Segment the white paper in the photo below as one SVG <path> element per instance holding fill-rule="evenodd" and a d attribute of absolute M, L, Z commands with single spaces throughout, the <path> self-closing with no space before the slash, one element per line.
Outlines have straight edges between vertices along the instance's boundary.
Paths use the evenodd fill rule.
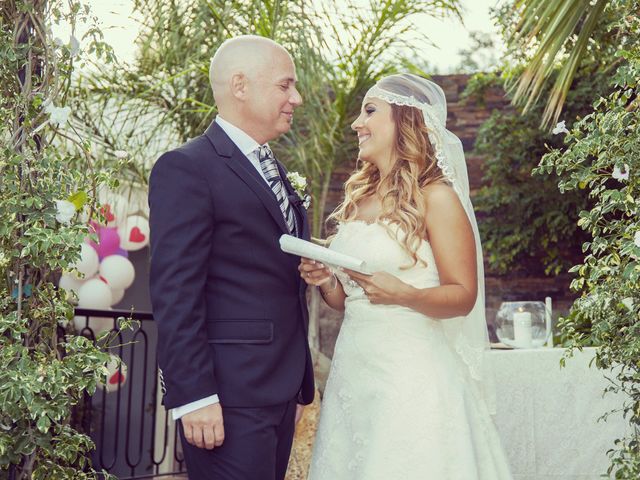
<path fill-rule="evenodd" d="M 290 235 L 285 234 L 280 237 L 280 246 L 282 251 L 288 253 L 318 261 L 329 267 L 339 267 L 346 268 L 361 273 L 369 275 L 372 273 L 368 268 L 364 261 L 354 257 L 334 251 L 308 241 L 306 241 Z"/>

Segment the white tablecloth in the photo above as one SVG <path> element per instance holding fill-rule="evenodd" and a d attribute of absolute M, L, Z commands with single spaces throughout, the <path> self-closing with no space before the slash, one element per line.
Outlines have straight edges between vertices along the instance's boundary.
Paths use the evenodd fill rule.
<path fill-rule="evenodd" d="M 506 450 L 515 480 L 595 480 L 605 473 L 609 463 L 606 451 L 612 447 L 615 439 L 621 437 L 626 430 L 627 423 L 623 420 L 621 414 L 609 417 L 606 422 L 596 420 L 605 412 L 622 405 L 622 397 L 608 394 L 603 398 L 602 393 L 607 384 L 602 371 L 588 365 L 595 353 L 595 349 L 586 349 L 567 361 L 565 368 L 560 368 L 559 362 L 565 350 L 544 348 L 540 349 L 505 351 L 493 350 L 488 355 L 491 368 L 496 375 L 497 411 L 495 422 Z"/>

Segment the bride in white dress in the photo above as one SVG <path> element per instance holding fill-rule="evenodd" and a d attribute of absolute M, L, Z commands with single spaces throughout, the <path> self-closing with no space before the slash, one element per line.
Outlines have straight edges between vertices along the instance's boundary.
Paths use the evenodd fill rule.
<path fill-rule="evenodd" d="M 370 89 L 363 101 L 361 113 L 351 126 L 358 134 L 360 148 L 358 169 L 345 184 L 345 199 L 332 216 L 339 226 L 330 248 L 365 260 L 375 274 L 368 276 L 349 271 L 332 272 L 323 265 L 303 258 L 300 273 L 307 283 L 319 286 L 327 304 L 345 313 L 324 395 L 308 480 L 503 480 L 512 478 L 502 446 L 490 416 L 493 402 L 487 376 L 483 371 L 483 356 L 488 343 L 484 313 L 484 285 L 481 248 L 470 196 L 464 155 L 459 139 L 446 129 L 446 103 L 443 91 L 433 82 L 411 74 L 387 76 Z"/>

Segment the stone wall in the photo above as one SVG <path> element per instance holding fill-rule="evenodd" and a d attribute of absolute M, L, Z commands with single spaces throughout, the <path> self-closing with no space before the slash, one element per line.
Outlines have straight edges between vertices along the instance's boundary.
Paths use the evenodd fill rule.
<path fill-rule="evenodd" d="M 488 91 L 482 105 L 472 101 L 462 102 L 461 95 L 468 81 L 468 75 L 448 75 L 446 76 L 434 76 L 433 80 L 441 86 L 445 92 L 448 103 L 448 120 L 447 127 L 461 139 L 466 154 L 472 195 L 482 184 L 483 158 L 472 153 L 478 129 L 494 109 L 506 109 L 510 107 L 501 89 L 492 89 Z M 553 277 L 520 276 L 486 276 L 486 295 L 487 319 L 491 332 L 493 320 L 501 302 L 507 300 L 543 300 L 547 296 L 551 296 L 554 302 L 554 320 L 560 311 L 566 311 L 571 303 L 571 297 L 568 291 L 569 278 L 565 276 Z M 342 315 L 324 307 L 321 314 L 320 329 L 321 351 L 330 357 L 332 356 L 336 337 L 342 319 Z M 335 171 L 331 185 L 327 213 L 331 212 L 342 198 L 342 186 L 355 166 L 355 161 Z M 478 221 L 483 221 L 479 216 Z"/>

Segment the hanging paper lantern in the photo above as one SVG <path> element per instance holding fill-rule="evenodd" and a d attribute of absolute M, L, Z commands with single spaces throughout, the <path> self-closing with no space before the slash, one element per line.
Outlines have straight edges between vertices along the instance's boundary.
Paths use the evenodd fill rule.
<path fill-rule="evenodd" d="M 125 289 L 113 289 L 111 290 L 112 294 L 112 298 L 111 305 L 112 306 L 120 302 L 124 296 Z"/>
<path fill-rule="evenodd" d="M 99 240 L 97 245 L 94 247 L 100 260 L 108 256 L 115 254 L 120 249 L 120 238 L 117 228 L 101 227 L 97 232 Z"/>
<path fill-rule="evenodd" d="M 99 387 L 105 388 L 108 393 L 117 392 L 119 385 L 121 389 L 126 382 L 128 370 L 127 366 L 124 362 L 120 362 L 120 366 L 118 367 L 117 357 L 110 355 L 111 359 L 106 363 L 107 373 L 106 385 L 99 384 Z"/>
<path fill-rule="evenodd" d="M 81 246 L 81 251 L 80 258 L 73 264 L 69 267 L 85 275 L 85 278 L 92 277 L 98 270 L 99 262 L 98 253 L 89 245 L 84 242 Z"/>
<path fill-rule="evenodd" d="M 73 320 L 76 333 L 79 334 L 86 333 L 88 329 L 92 331 L 96 339 L 103 331 L 113 330 L 115 322 L 113 318 L 107 317 L 89 317 L 87 322 L 87 317 L 81 316 L 74 316 Z"/>
<path fill-rule="evenodd" d="M 65 290 L 67 293 L 67 299 L 71 300 L 74 293 L 77 298 L 79 289 L 85 282 L 85 280 L 79 278 L 74 274 L 67 273 L 63 273 L 60 278 L 58 285 L 59 288 Z"/>
<path fill-rule="evenodd" d="M 126 289 L 133 283 L 135 276 L 135 270 L 133 264 L 126 258 L 119 255 L 112 255 L 103 259 L 99 267 L 99 273 L 101 277 L 111 289 L 115 290 Z"/>
<path fill-rule="evenodd" d="M 86 281 L 78 290 L 78 306 L 82 308 L 105 310 L 110 307 L 112 300 L 112 295 L 111 290 L 107 284 L 98 278 L 93 278 Z"/>
<path fill-rule="evenodd" d="M 127 217 L 126 221 L 120 226 L 119 231 L 121 242 L 121 247 L 126 250 L 131 251 L 139 250 L 145 247 L 149 242 L 149 223 L 147 219 L 141 216 L 135 215 Z"/>

